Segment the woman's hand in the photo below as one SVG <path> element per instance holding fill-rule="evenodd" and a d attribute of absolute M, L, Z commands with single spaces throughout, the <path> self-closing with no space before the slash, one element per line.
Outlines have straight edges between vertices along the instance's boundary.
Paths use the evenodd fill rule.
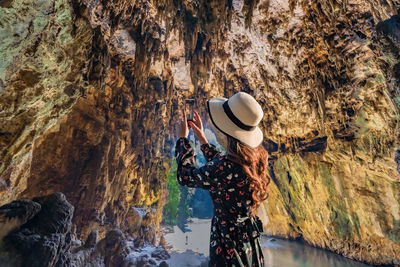
<path fill-rule="evenodd" d="M 181 137 L 187 138 L 189 133 L 189 128 L 187 123 L 187 119 L 185 110 L 185 106 L 183 109 L 183 120 L 180 125 L 179 129 L 179 133 L 178 134 L 179 138 L 183 138 Z"/>
<path fill-rule="evenodd" d="M 208 143 L 208 142 L 204 134 L 202 122 L 200 117 L 196 110 L 195 112 L 194 110 L 195 115 L 194 113 L 193 117 L 193 121 L 189 121 L 189 124 L 193 130 L 195 136 L 200 142 L 202 144 Z"/>

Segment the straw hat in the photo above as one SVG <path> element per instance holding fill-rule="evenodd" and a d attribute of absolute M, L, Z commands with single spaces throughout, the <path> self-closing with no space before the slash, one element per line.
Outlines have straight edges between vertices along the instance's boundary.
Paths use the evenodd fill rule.
<path fill-rule="evenodd" d="M 258 147 L 263 142 L 263 134 L 260 128 L 257 126 L 263 117 L 264 113 L 260 105 L 250 94 L 243 92 L 238 92 L 228 99 L 223 97 L 214 98 L 207 101 L 208 112 L 212 122 L 218 130 L 238 140 L 244 144 L 252 148 Z"/>

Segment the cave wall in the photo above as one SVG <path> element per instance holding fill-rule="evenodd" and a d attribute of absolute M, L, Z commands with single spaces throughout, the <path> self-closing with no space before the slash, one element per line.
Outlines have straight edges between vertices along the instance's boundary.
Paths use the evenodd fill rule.
<path fill-rule="evenodd" d="M 164 128 L 166 122 L 160 119 L 165 110 L 166 106 L 159 102 L 153 103 L 154 99 L 171 99 L 168 92 L 156 90 L 150 86 L 135 91 L 127 80 L 133 75 L 126 75 L 118 58 L 113 58 L 108 47 L 114 43 L 106 43 L 98 29 L 86 17 L 88 11 L 82 4 L 65 1 L 14 1 L 10 7 L 1 7 L 2 41 L 1 51 L 2 55 L 1 140 L 1 204 L 17 198 L 26 198 L 61 191 L 75 207 L 74 222 L 79 225 L 78 234 L 84 239 L 93 228 L 110 229 L 116 226 L 124 228 L 124 218 L 130 206 L 152 205 L 160 210 L 164 200 L 162 187 L 167 166 L 164 162 L 165 148 Z M 158 118 L 158 131 L 153 131 L 153 122 Z M 135 47 L 129 47 L 129 52 L 135 51 Z M 134 63 L 128 58 L 127 66 Z M 145 99 L 139 100 L 138 95 L 142 95 Z M 159 211 L 157 217 L 162 218 Z M 141 120 L 145 116 L 149 119 Z"/>
<path fill-rule="evenodd" d="M 211 97 L 223 96 L 228 97 L 239 91 L 245 91 L 253 95 L 263 107 L 265 116 L 260 126 L 265 134 L 264 146 L 269 150 L 272 170 L 271 194 L 259 210 L 267 234 L 290 238 L 301 238 L 312 245 L 328 249 L 355 259 L 378 264 L 400 264 L 400 182 L 394 157 L 399 143 L 398 127 L 400 73 L 399 68 L 399 1 L 319 1 L 273 0 L 245 1 L 99 1 L 93 0 L 71 1 L 62 0 L 22 1 L 0 1 L 0 204 L 19 198 L 29 198 L 58 191 L 63 192 L 75 209 L 73 220 L 81 237 L 86 237 L 92 229 L 100 229 L 100 235 L 112 227 L 128 228 L 125 218 L 130 206 L 153 206 L 157 209 L 156 229 L 161 218 L 161 209 L 167 199 L 165 183 L 176 138 L 176 129 L 183 98 L 196 96 L 199 112 L 205 124 L 209 123 L 204 102 Z"/>

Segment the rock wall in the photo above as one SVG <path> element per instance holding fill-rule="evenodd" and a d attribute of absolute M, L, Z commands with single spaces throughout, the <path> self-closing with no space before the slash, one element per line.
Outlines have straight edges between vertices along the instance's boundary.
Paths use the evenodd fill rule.
<path fill-rule="evenodd" d="M 161 210 L 166 200 L 165 181 L 176 137 L 175 133 L 183 99 L 188 96 L 196 96 L 199 113 L 208 125 L 205 104 L 206 99 L 223 95 L 228 97 L 239 91 L 249 92 L 262 104 L 265 114 L 261 126 L 265 135 L 264 145 L 270 153 L 271 175 L 271 194 L 259 211 L 267 234 L 290 238 L 301 238 L 310 244 L 337 252 L 351 258 L 375 264 L 400 264 L 400 181 L 394 154 L 399 144 L 399 52 L 400 42 L 399 15 L 400 1 L 338 1 L 273 0 L 243 1 L 119 1 L 13 0 L 0 3 L 0 203 L 61 191 L 75 207 L 73 221 L 81 238 L 86 237 L 92 229 L 98 229 L 101 237 L 113 227 L 129 228 L 130 222 L 126 218 L 131 206 L 152 206 L 156 211 L 156 230 L 161 219 Z"/>
<path fill-rule="evenodd" d="M 139 100 L 128 79 L 133 76 L 126 75 L 121 63 L 111 55 L 108 47 L 99 30 L 93 29 L 87 18 L 82 16 L 88 11 L 78 4 L 65 1 L 18 2 L 14 1 L 11 6 L 1 8 L 3 42 L 1 48 L 4 57 L 1 74 L 3 87 L 1 101 L 1 190 L 0 197 L 2 204 L 17 198 L 26 198 L 58 191 L 63 192 L 75 207 L 74 222 L 79 226 L 78 233 L 81 238 L 86 237 L 93 228 L 123 227 L 125 216 L 130 206 L 153 205 L 160 211 L 164 202 L 162 186 L 166 170 L 163 158 L 166 154 L 163 121 L 159 119 L 159 131 L 152 131 L 154 120 L 166 109 L 159 103 L 155 111 L 152 100 L 172 98 L 150 88 L 141 89 L 148 92 L 148 100 Z M 150 120 L 139 119 L 145 116 Z M 159 211 L 157 217 L 162 218 Z M 104 236 L 104 230 L 99 233 Z"/>

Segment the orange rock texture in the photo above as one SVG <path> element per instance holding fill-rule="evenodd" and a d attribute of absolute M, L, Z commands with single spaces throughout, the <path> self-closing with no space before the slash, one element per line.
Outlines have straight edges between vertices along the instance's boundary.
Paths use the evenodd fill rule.
<path fill-rule="evenodd" d="M 293 0 L 162 1 L 32 0 L 0 1 L 0 205 L 21 198 L 30 198 L 55 192 L 63 192 L 75 208 L 73 221 L 81 238 L 85 238 L 93 229 L 98 229 L 100 237 L 114 227 L 129 229 L 134 225 L 131 207 L 153 207 L 154 233 L 145 238 L 158 243 L 162 207 L 168 199 L 165 184 L 176 136 L 177 123 L 184 98 L 195 97 L 200 114 L 208 125 L 205 101 L 212 97 L 223 96 L 228 97 L 241 90 L 253 95 L 263 107 L 265 115 L 260 126 L 265 134 L 264 145 L 270 153 L 272 183 L 270 196 L 258 211 L 268 235 L 290 238 L 300 238 L 312 245 L 330 250 L 351 258 L 373 264 L 400 264 L 400 181 L 395 156 L 399 144 L 400 68 L 400 0 L 325 0 L 317 1 Z"/>

